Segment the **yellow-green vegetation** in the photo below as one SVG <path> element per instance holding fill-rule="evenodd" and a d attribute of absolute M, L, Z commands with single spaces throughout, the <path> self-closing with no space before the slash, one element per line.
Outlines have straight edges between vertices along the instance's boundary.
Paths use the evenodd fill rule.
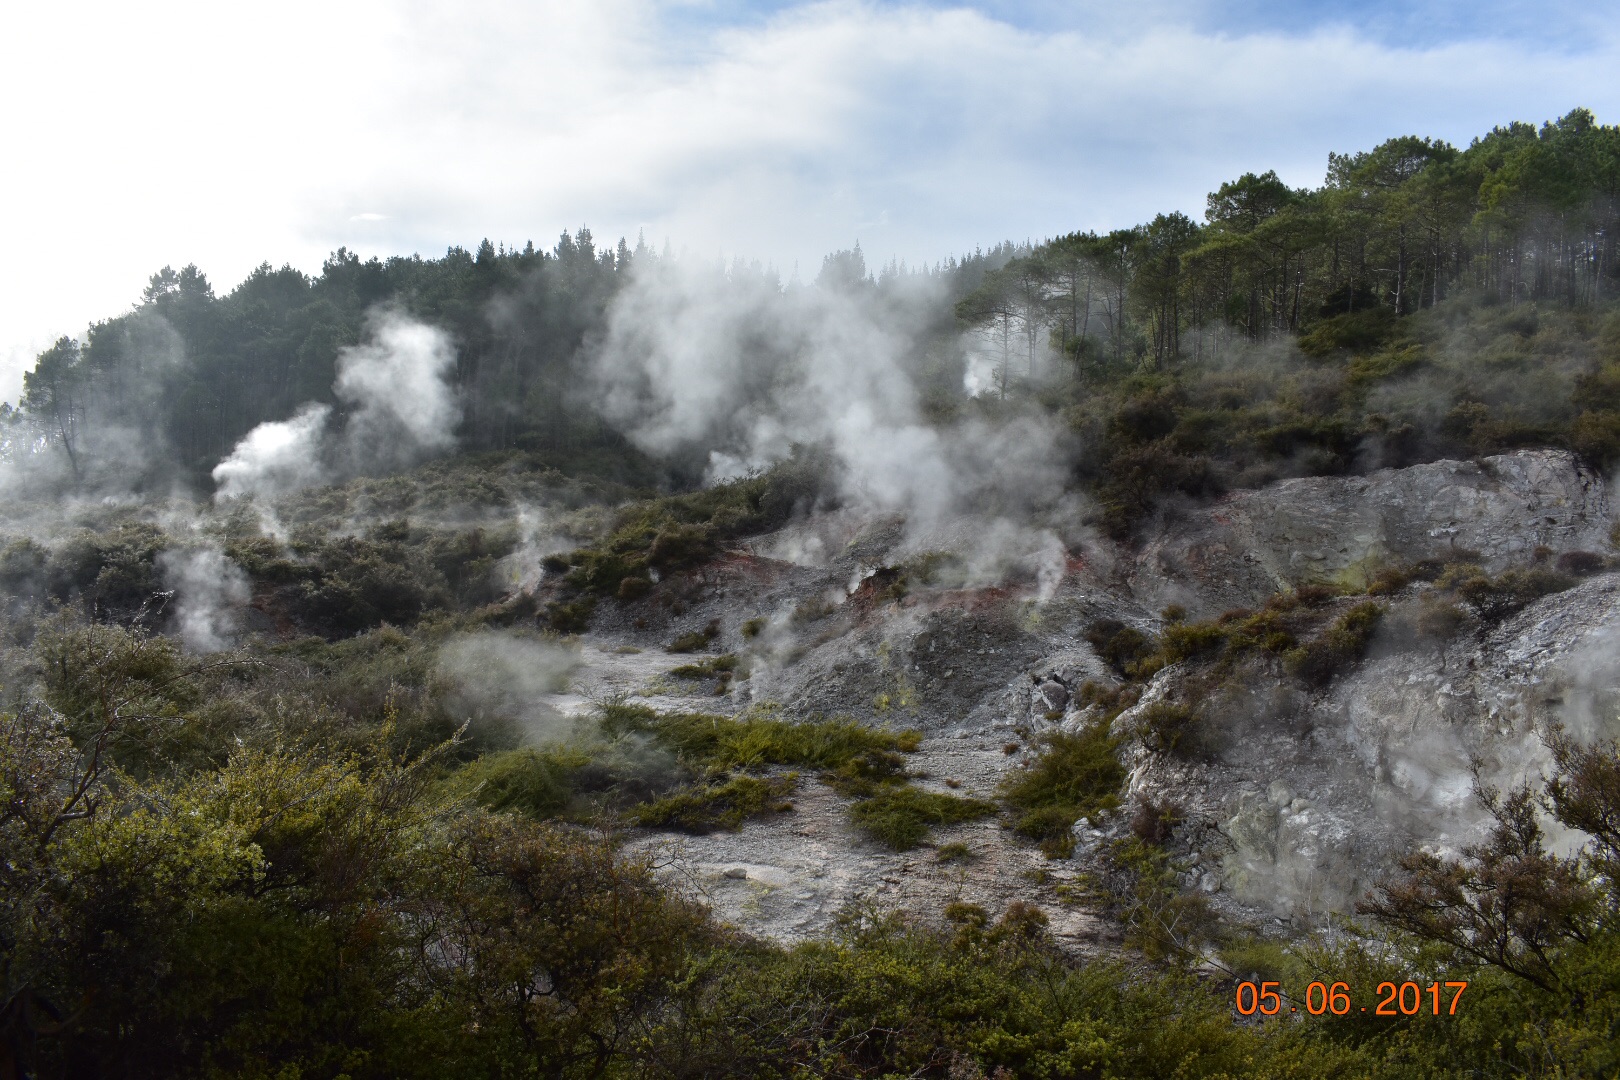
<path fill-rule="evenodd" d="M 876 730 L 846 719 L 791 721 L 780 719 L 772 709 L 760 709 L 739 717 L 698 714 L 661 714 L 647 706 L 611 702 L 603 708 L 603 728 L 611 733 L 640 732 L 656 738 L 694 768 L 716 770 L 757 768 L 767 766 L 796 766 L 820 770 L 839 770 L 875 760 L 899 762 L 898 752 L 914 752 L 922 740 L 919 732 Z"/>
<path fill-rule="evenodd" d="M 745 818 L 772 811 L 793 789 L 793 781 L 774 776 L 761 780 L 743 774 L 773 767 L 799 767 L 817 771 L 823 780 L 853 800 L 850 819 L 862 831 L 899 851 L 914 847 L 925 838 L 930 826 L 955 824 L 995 812 L 992 802 L 924 792 L 906 782 L 903 754 L 915 751 L 921 742 L 919 732 L 875 730 L 846 719 L 785 721 L 767 709 L 737 717 L 696 714 L 660 714 L 645 706 L 612 703 L 604 708 L 603 729 L 612 736 L 638 732 L 671 749 L 686 767 L 710 779 L 635 812 L 637 823 L 678 827 L 733 828 Z"/>
<path fill-rule="evenodd" d="M 580 750 L 554 749 L 522 749 L 485 754 L 457 771 L 449 787 L 454 793 L 471 799 L 494 812 L 516 810 L 538 821 L 563 816 L 575 802 L 574 773 L 590 762 L 589 756 Z"/>
<path fill-rule="evenodd" d="M 929 551 L 914 556 L 897 566 L 879 567 L 868 580 L 875 596 L 879 600 L 900 600 L 918 588 L 959 586 L 968 579 L 967 568 L 958 554 L 944 551 Z"/>
<path fill-rule="evenodd" d="M 670 674 L 678 677 L 689 678 L 711 677 L 721 673 L 735 671 L 738 665 L 738 658 L 733 654 L 726 654 L 709 658 L 694 664 L 682 665 L 670 670 Z"/>
<path fill-rule="evenodd" d="M 1355 605 L 1334 620 L 1326 630 L 1305 643 L 1286 652 L 1284 658 L 1289 670 L 1308 685 L 1323 686 L 1363 656 L 1376 628 L 1386 609 L 1374 601 L 1365 601 Z"/>
<path fill-rule="evenodd" d="M 1133 835 L 1112 841 L 1100 851 L 1095 870 L 1081 883 L 1090 904 L 1110 914 L 1122 925 L 1128 945 L 1153 960 L 1194 967 L 1220 939 L 1219 927 L 1204 895 L 1182 889 L 1171 857 L 1157 840 L 1146 839 L 1140 833 L 1156 834 L 1166 823 L 1163 809 L 1155 808 L 1133 820 Z"/>
<path fill-rule="evenodd" d="M 719 637 L 720 631 L 718 620 L 713 620 L 700 630 L 686 633 L 678 636 L 666 647 L 666 651 L 678 654 L 696 652 L 708 648 L 711 643 Z"/>
<path fill-rule="evenodd" d="M 745 820 L 774 812 L 789 812 L 793 805 L 786 800 L 796 788 L 796 774 L 765 777 L 734 775 L 720 783 L 697 786 L 635 807 L 630 814 L 631 821 L 639 826 L 669 828 L 698 833 L 719 829 L 736 830 Z"/>
<path fill-rule="evenodd" d="M 946 826 L 978 819 L 994 813 L 997 806 L 989 801 L 942 793 L 926 792 L 910 784 L 878 785 L 872 794 L 856 802 L 851 810 L 851 821 L 870 837 L 897 851 L 912 849 L 924 840 L 930 826 Z"/>
<path fill-rule="evenodd" d="M 1144 707 L 1137 718 L 1143 744 L 1155 753 L 1191 755 L 1198 732 L 1198 716 L 1190 707 L 1168 701 L 1156 701 Z"/>
<path fill-rule="evenodd" d="M 1042 751 L 1025 768 L 1012 772 L 1003 782 L 1000 795 L 1017 813 L 1015 828 L 1022 834 L 1039 841 L 1043 852 L 1052 857 L 1067 857 L 1073 850 L 1072 826 L 1083 817 L 1118 808 L 1120 792 L 1126 777 L 1117 755 L 1118 739 L 1110 736 L 1107 721 L 1090 725 L 1076 733 L 1053 732 L 1041 737 Z"/>
<path fill-rule="evenodd" d="M 1490 621 L 1500 620 L 1519 611 L 1541 597 L 1568 589 L 1575 584 L 1575 577 L 1559 570 L 1540 566 L 1510 569 L 1493 578 L 1476 565 L 1461 563 L 1449 566 L 1435 582 L 1436 589 L 1447 591 L 1471 606 L 1480 617 Z"/>
<path fill-rule="evenodd" d="M 673 828 L 719 828 L 781 808 L 793 768 L 812 769 L 857 797 L 880 831 L 962 818 L 968 810 L 907 788 L 903 761 L 919 737 L 832 720 L 793 724 L 767 711 L 736 717 L 666 715 L 619 703 L 558 748 L 488 749 L 453 741 L 434 673 L 434 628 L 375 630 L 336 644 L 312 638 L 267 656 L 186 657 L 164 639 L 115 626 L 82 624 L 69 612 L 7 624 L 6 673 L 36 690 L 40 707 L 0 709 L 0 972 L 8 1017 L 0 1046 L 21 1074 L 52 1080 L 115 1074 L 137 1080 L 225 1076 L 712 1077 L 1075 1075 L 1300 1078 L 1326 1075 L 1458 1078 L 1608 1076 L 1620 1069 L 1620 831 L 1620 749 L 1553 738 L 1553 779 L 1540 791 L 1510 791 L 1488 801 L 1493 831 L 1454 859 L 1415 851 L 1364 905 L 1359 932 L 1280 945 L 1224 928 L 1177 886 L 1173 807 L 1138 807 L 1131 838 L 1106 848 L 1086 903 L 1120 920 L 1134 953 L 1117 963 L 1075 961 L 1056 946 L 1035 908 L 952 906 L 942 926 L 851 908 L 827 938 L 781 949 L 718 926 L 598 830 L 565 823 L 643 808 Z M 1456 1015 L 1235 1017 L 1233 979 L 1189 971 L 1208 957 L 1239 978 L 1277 979 L 1297 1001 L 1310 981 L 1343 982 L 1356 1004 L 1377 1004 L 1379 982 L 1469 981 Z M 1008 794 L 1067 829 L 1072 814 L 1113 804 L 1122 779 L 1105 726 L 1054 741 Z M 1106 717 L 1136 701 L 1131 687 L 1082 689 L 1081 699 Z M 1593 839 L 1577 853 L 1548 849 L 1545 817 Z M 935 859 L 962 859 L 966 845 L 942 845 Z"/>
<path fill-rule="evenodd" d="M 796 506 L 816 497 L 825 465 L 813 455 L 801 453 L 762 474 L 689 493 L 629 503 L 618 511 L 604 539 L 547 561 L 548 569 L 565 574 L 568 587 L 592 597 L 614 596 L 633 601 L 653 589 L 652 575 L 675 572 L 707 561 L 730 539 L 771 529 L 785 522 Z"/>
<path fill-rule="evenodd" d="M 697 663 L 681 665 L 670 670 L 669 674 L 677 678 L 696 679 L 715 678 L 730 679 L 738 669 L 738 658 L 733 654 L 725 654 L 703 660 Z"/>

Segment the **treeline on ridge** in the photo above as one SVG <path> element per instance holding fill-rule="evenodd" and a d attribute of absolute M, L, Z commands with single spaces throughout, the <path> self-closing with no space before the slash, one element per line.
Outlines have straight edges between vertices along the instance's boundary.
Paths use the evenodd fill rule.
<path fill-rule="evenodd" d="M 1074 432 L 1076 480 L 1099 494 L 1104 525 L 1123 532 L 1166 493 L 1202 494 L 1286 475 L 1341 472 L 1527 446 L 1566 445 L 1600 465 L 1620 456 L 1620 372 L 1615 363 L 1616 227 L 1620 222 L 1620 131 L 1577 109 L 1552 124 L 1500 126 L 1462 150 L 1429 138 L 1399 137 L 1366 152 L 1332 156 L 1321 188 L 1291 189 L 1273 173 L 1243 175 L 1210 195 L 1203 224 L 1176 212 L 1131 229 L 1067 235 L 1035 246 L 1007 244 L 932 268 L 868 270 L 860 246 L 828 256 L 813 286 L 784 285 L 772 270 L 739 261 L 715 276 L 718 287 L 769 293 L 812 287 L 840 290 L 896 305 L 915 302 L 914 279 L 928 277 L 933 308 L 905 358 L 928 415 L 940 422 L 969 411 L 999 417 L 1011 405 L 1055 414 Z M 332 403 L 336 357 L 363 336 L 368 312 L 388 305 L 446 330 L 457 348 L 450 380 L 462 410 L 457 443 L 464 451 L 538 451 L 554 461 L 624 462 L 620 476 L 680 485 L 694 474 L 654 470 L 594 408 L 589 353 L 636 266 L 669 258 L 642 244 L 600 248 L 583 228 L 548 251 L 483 244 L 434 258 L 365 259 L 340 249 L 315 277 L 266 264 L 221 297 L 196 267 L 158 272 L 135 309 L 41 353 L 18 409 L 0 408 L 0 451 L 14 461 L 42 452 L 71 458 L 74 478 L 96 472 L 84 455 L 144 460 L 146 473 L 120 482 L 165 489 L 177 479 L 206 488 L 207 473 L 255 424 L 288 416 L 304 401 Z"/>

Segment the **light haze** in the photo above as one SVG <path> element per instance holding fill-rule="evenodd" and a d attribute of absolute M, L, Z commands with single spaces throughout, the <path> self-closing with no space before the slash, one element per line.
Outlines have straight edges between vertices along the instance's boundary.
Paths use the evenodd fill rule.
<path fill-rule="evenodd" d="M 262 260 L 313 271 L 340 245 L 365 255 L 434 254 L 483 239 L 548 246 L 559 231 L 585 224 L 609 242 L 622 235 L 701 254 L 755 256 L 808 280 L 825 252 L 860 240 L 871 261 L 933 262 L 984 243 L 1127 225 L 1176 208 L 1199 218 L 1205 192 L 1242 172 L 1273 167 L 1293 185 L 1320 184 L 1328 151 L 1364 149 L 1401 130 L 1460 141 L 1513 118 L 1541 122 L 1585 105 L 1604 123 L 1620 115 L 1620 15 L 1604 5 L 1312 4 L 1156 2 L 1139 5 L 647 2 L 289 3 L 11 4 L 0 18 L 0 131 L 8 155 L 0 233 L 0 399 L 16 399 L 23 370 L 49 341 L 128 308 L 155 269 L 195 261 L 224 292 Z"/>

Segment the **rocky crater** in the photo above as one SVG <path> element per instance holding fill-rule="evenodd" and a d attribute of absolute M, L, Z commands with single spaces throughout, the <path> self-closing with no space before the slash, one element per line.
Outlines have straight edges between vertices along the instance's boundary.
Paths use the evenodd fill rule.
<path fill-rule="evenodd" d="M 791 812 L 701 836 L 642 831 L 633 840 L 740 926 L 786 941 L 820 933 L 847 903 L 904 904 L 926 913 L 963 899 L 996 909 L 1017 898 L 1045 908 L 1060 939 L 1085 950 L 1109 934 L 1078 888 L 1108 842 L 1128 833 L 1132 806 L 1173 807 L 1175 826 L 1164 842 L 1182 882 L 1229 916 L 1269 926 L 1316 924 L 1345 912 L 1402 854 L 1420 847 L 1453 852 L 1478 837 L 1484 817 L 1475 786 L 1506 787 L 1535 777 L 1548 761 L 1541 734 L 1556 721 L 1585 739 L 1620 735 L 1620 574 L 1613 571 L 1613 509 L 1600 478 L 1560 451 L 1528 451 L 1471 461 L 1444 461 L 1357 477 L 1289 480 L 1172 515 L 1135 549 L 1085 535 L 1064 538 L 1055 561 L 1045 539 L 1022 544 L 1019 566 L 990 581 L 950 570 L 952 552 L 925 544 L 895 520 L 800 524 L 756 540 L 634 604 L 604 606 L 586 640 L 584 669 L 556 707 L 576 711 L 611 696 L 681 710 L 733 714 L 770 702 L 796 717 L 839 715 L 924 735 L 908 766 L 921 788 L 988 797 L 1039 751 L 1041 734 L 1098 722 L 1096 691 L 1129 681 L 1117 662 L 1099 654 L 1090 629 L 1105 620 L 1154 641 L 1174 620 L 1207 619 L 1314 586 L 1374 595 L 1323 595 L 1313 616 L 1323 628 L 1358 604 L 1376 603 L 1379 616 L 1360 656 L 1316 683 L 1291 677 L 1283 655 L 1264 652 L 1225 667 L 1218 686 L 1196 661 L 1171 663 L 1134 684 L 1135 702 L 1112 718 L 1128 776 L 1121 811 L 1077 823 L 1072 858 L 1049 859 L 997 817 L 933 830 L 930 846 L 898 854 L 865 839 L 847 823 L 845 798 L 815 778 L 803 778 Z M 1473 566 L 1484 578 L 1581 554 L 1568 581 L 1503 618 L 1439 604 L 1448 578 L 1388 580 L 1388 570 L 1425 563 Z M 737 656 L 737 676 L 711 681 L 674 680 L 667 672 L 690 659 L 662 651 L 676 635 L 708 632 L 710 653 Z M 1169 752 L 1143 725 L 1157 703 L 1187 705 L 1200 736 Z"/>

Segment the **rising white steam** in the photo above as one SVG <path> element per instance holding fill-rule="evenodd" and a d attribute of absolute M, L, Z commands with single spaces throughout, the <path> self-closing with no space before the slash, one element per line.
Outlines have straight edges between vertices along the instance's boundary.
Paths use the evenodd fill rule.
<path fill-rule="evenodd" d="M 158 565 L 167 587 L 174 591 L 176 602 L 175 616 L 179 637 L 188 652 L 211 653 L 227 649 L 238 626 L 238 614 L 250 597 L 250 582 L 243 570 L 216 548 L 201 548 L 190 550 L 170 550 L 159 556 Z"/>
<path fill-rule="evenodd" d="M 289 420 L 261 423 L 240 440 L 229 457 L 216 466 L 211 475 L 217 484 L 216 499 L 221 500 L 245 494 L 272 496 L 318 483 L 326 474 L 321 451 L 331 410 L 327 405 L 310 403 L 303 406 Z"/>
<path fill-rule="evenodd" d="M 796 443 L 829 449 L 839 465 L 846 499 L 875 513 L 904 513 L 914 528 L 928 528 L 967 510 L 1049 499 L 1062 488 L 1053 431 L 1031 418 L 1001 428 L 973 421 L 945 429 L 924 420 L 911 370 L 925 344 L 923 337 L 944 301 L 942 280 L 920 275 L 878 291 L 869 282 L 850 287 L 780 287 L 770 275 L 731 275 L 669 261 L 636 263 L 633 279 L 614 302 L 595 368 L 605 413 L 640 447 L 655 454 L 705 453 L 710 482 L 726 480 L 784 459 Z"/>
<path fill-rule="evenodd" d="M 359 469 L 409 464 L 423 453 L 446 448 L 453 444 L 458 411 L 455 395 L 444 379 L 455 360 L 455 351 L 444 331 L 396 314 L 385 314 L 372 319 L 372 342 L 344 349 L 339 356 L 334 390 L 340 400 L 355 406 L 345 432 L 346 449 Z"/>
<path fill-rule="evenodd" d="M 572 723 L 556 708 L 553 697 L 567 689 L 570 676 L 579 665 L 578 652 L 554 642 L 518 633 L 485 632 L 455 636 L 444 644 L 438 656 L 437 673 L 454 687 L 447 702 L 454 714 L 478 728 L 515 724 L 528 742 L 543 743 L 567 737 L 572 731 Z"/>
<path fill-rule="evenodd" d="M 372 314 L 370 342 L 344 349 L 338 356 L 334 393 L 350 410 L 340 433 L 331 431 L 331 407 L 315 403 L 304 404 L 290 420 L 261 423 L 238 443 L 231 454 L 213 470 L 217 501 L 247 494 L 271 497 L 328 480 L 411 465 L 427 454 L 452 446 L 459 412 L 454 390 L 445 381 L 456 355 L 445 332 L 393 311 Z"/>

